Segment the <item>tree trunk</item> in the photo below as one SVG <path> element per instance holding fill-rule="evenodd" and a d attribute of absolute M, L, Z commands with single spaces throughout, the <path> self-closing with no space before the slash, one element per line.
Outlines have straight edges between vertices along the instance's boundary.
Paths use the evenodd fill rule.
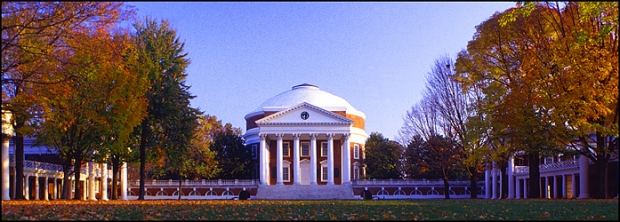
<path fill-rule="evenodd" d="M 505 199 L 507 198 L 508 190 L 508 184 L 507 167 L 507 163 L 503 161 L 500 161 L 500 166 L 499 164 L 501 176 L 501 183 L 502 187 L 501 188 L 500 199 Z"/>
<path fill-rule="evenodd" d="M 77 154 L 73 157 L 75 157 L 74 170 L 75 178 L 74 182 L 75 186 L 75 194 L 73 199 L 76 200 L 81 200 L 82 195 L 81 191 L 82 191 L 81 187 L 79 186 L 81 173 L 81 159 L 80 154 Z"/>
<path fill-rule="evenodd" d="M 71 199 L 70 192 L 70 188 L 71 184 L 69 182 L 70 175 L 69 171 L 70 171 L 71 166 L 70 164 L 68 165 L 63 166 L 63 174 L 64 172 L 63 179 L 63 185 L 60 199 L 64 199 L 67 200 Z M 68 161 L 69 163 L 71 162 L 69 161 Z"/>
<path fill-rule="evenodd" d="M 118 198 L 118 174 L 120 166 L 120 162 L 118 158 L 112 158 L 112 171 L 113 175 L 112 188 L 112 200 L 117 200 Z"/>
<path fill-rule="evenodd" d="M 148 129 L 147 123 L 147 119 L 146 119 L 142 121 L 141 128 L 142 128 L 141 132 L 140 153 L 140 180 L 139 193 L 138 200 L 144 200 L 144 196 L 146 172 L 145 173 L 146 155 L 146 141 L 147 127 Z"/>
<path fill-rule="evenodd" d="M 182 187 L 183 189 L 182 184 L 183 177 L 181 176 L 179 176 L 179 195 L 178 200 L 181 200 L 182 198 Z"/>
<path fill-rule="evenodd" d="M 471 194 L 470 195 L 470 199 L 477 199 L 477 195 L 478 191 L 477 182 L 476 180 L 477 172 L 474 167 L 470 167 L 470 190 Z"/>
<path fill-rule="evenodd" d="M 23 182 L 24 184 L 24 138 L 22 134 L 18 133 L 16 129 L 16 136 L 14 137 L 15 147 L 14 153 L 15 159 L 15 192 L 16 190 L 14 200 L 25 200 Z M 18 126 L 15 127 L 18 128 Z"/>
<path fill-rule="evenodd" d="M 442 177 L 444 185 L 444 193 L 445 199 L 450 199 L 449 181 L 448 170 L 446 168 L 442 168 L 443 177 Z"/>
<path fill-rule="evenodd" d="M 540 182 L 539 162 L 540 160 L 538 151 L 536 151 L 528 154 L 529 164 L 528 162 L 529 178 L 529 184 L 528 189 L 527 198 L 540 198 Z"/>
<path fill-rule="evenodd" d="M 606 159 L 602 157 L 599 157 L 595 163 L 596 171 L 596 180 L 595 191 L 593 197 L 599 199 L 605 198 L 609 198 L 610 197 L 607 191 L 607 183 L 608 185 L 607 176 L 607 164 L 608 166 Z"/>

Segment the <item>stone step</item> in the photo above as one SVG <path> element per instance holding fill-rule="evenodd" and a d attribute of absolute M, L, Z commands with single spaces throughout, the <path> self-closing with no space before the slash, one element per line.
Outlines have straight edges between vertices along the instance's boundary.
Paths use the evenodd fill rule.
<path fill-rule="evenodd" d="M 259 185 L 256 196 L 252 199 L 287 200 L 321 200 L 344 199 L 355 199 L 351 185 Z"/>

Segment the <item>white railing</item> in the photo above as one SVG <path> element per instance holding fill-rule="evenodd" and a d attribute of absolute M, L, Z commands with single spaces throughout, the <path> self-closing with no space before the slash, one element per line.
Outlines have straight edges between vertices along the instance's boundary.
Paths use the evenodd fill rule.
<path fill-rule="evenodd" d="M 63 166 L 55 164 L 26 160 L 24 160 L 24 168 L 39 169 L 45 170 L 58 172 L 62 172 L 63 170 Z"/>
<path fill-rule="evenodd" d="M 539 167 L 539 171 L 542 172 L 553 170 L 560 169 L 574 168 L 579 166 L 579 162 L 578 158 L 573 160 L 568 160 L 562 161 L 546 164 L 540 164 Z M 527 166 L 515 166 L 515 173 L 528 173 L 529 171 L 529 167 Z"/>
<path fill-rule="evenodd" d="M 362 179 L 360 180 L 353 180 L 351 185 L 359 185 L 357 186 L 366 185 L 373 185 L 371 186 L 380 185 L 406 185 L 410 186 L 412 185 L 427 186 L 432 185 L 443 186 L 443 180 L 439 179 L 430 180 L 424 179 Z M 448 182 L 451 186 L 469 186 L 471 181 L 452 180 Z"/>
<path fill-rule="evenodd" d="M 243 179 L 221 180 L 222 179 L 216 180 L 206 180 L 183 180 L 182 186 L 196 187 L 217 186 L 256 186 L 257 184 L 256 180 L 250 179 Z M 179 185 L 179 180 L 158 180 L 152 179 L 154 180 L 145 180 L 145 187 L 166 187 L 168 186 L 175 187 Z M 140 186 L 140 180 L 129 181 L 129 186 L 136 187 Z"/>

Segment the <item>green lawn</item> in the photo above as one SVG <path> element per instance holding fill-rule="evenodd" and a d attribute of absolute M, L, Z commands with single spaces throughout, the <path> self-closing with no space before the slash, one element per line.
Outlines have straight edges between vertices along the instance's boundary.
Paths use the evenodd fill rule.
<path fill-rule="evenodd" d="M 484 200 L 455 199 L 451 200 L 361 200 L 339 201 L 276 201 L 254 200 L 207 200 L 203 201 L 189 200 L 109 201 L 68 201 L 64 200 L 42 201 L 2 201 L 2 220 L 195 220 L 443 220 L 604 220 L 618 221 L 618 199 L 590 200 L 523 200 Z"/>

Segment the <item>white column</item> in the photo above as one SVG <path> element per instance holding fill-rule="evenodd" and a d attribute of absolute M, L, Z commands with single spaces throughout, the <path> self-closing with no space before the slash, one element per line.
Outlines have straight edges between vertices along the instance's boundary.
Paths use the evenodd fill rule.
<path fill-rule="evenodd" d="M 564 174 L 562 174 L 562 198 L 567 198 L 566 179 L 566 175 Z"/>
<path fill-rule="evenodd" d="M 52 197 L 53 201 L 54 200 L 58 199 L 58 184 L 57 182 L 58 178 L 54 177 L 53 181 L 54 179 L 53 185 L 54 189 Z"/>
<path fill-rule="evenodd" d="M 48 177 L 44 177 L 45 182 L 44 183 L 44 193 L 43 200 L 49 200 L 49 179 Z"/>
<path fill-rule="evenodd" d="M 516 179 L 516 199 L 520 199 L 521 197 L 521 184 L 520 186 L 521 181 L 520 179 Z"/>
<path fill-rule="evenodd" d="M 25 177 L 23 181 L 24 185 L 24 195 L 26 200 L 29 200 L 30 196 L 29 181 L 29 175 L 24 175 L 24 177 Z"/>
<path fill-rule="evenodd" d="M 528 179 L 523 179 L 523 193 L 524 199 L 527 199 L 528 183 Z"/>
<path fill-rule="evenodd" d="M 514 177 L 513 173 L 514 169 L 514 158 L 512 155 L 509 159 L 507 172 L 508 180 L 508 194 L 507 198 L 510 199 L 514 198 L 515 189 L 514 188 Z"/>
<path fill-rule="evenodd" d="M 124 162 L 123 163 L 121 166 L 121 188 L 121 200 L 128 200 L 127 197 L 127 164 L 128 163 Z"/>
<path fill-rule="evenodd" d="M 576 195 L 577 195 L 576 177 L 576 174 L 572 174 L 571 180 L 572 182 L 572 197 L 573 199 L 577 197 Z"/>
<path fill-rule="evenodd" d="M 551 177 L 553 177 L 553 183 L 551 187 L 550 185 L 551 193 L 551 197 L 554 199 L 558 198 L 557 197 L 557 178 L 555 175 Z"/>
<path fill-rule="evenodd" d="M 549 178 L 547 177 L 542 177 L 545 179 L 545 183 L 543 187 L 543 198 L 549 199 L 548 190 L 547 187 L 548 189 Z"/>
<path fill-rule="evenodd" d="M 277 178 L 276 185 L 283 185 L 283 179 L 282 175 L 283 169 L 282 170 L 283 154 L 283 143 L 282 139 L 283 135 L 281 134 L 276 134 L 277 140 L 277 158 L 276 156 Z"/>
<path fill-rule="evenodd" d="M 91 161 L 88 163 L 89 167 L 89 173 L 88 182 L 89 192 L 88 194 L 89 200 L 93 200 L 96 201 L 95 188 L 95 167 L 94 162 Z"/>
<path fill-rule="evenodd" d="M 497 171 L 495 168 L 496 164 L 494 161 L 492 164 L 493 167 L 491 171 L 492 173 L 491 177 L 492 185 L 492 199 L 498 199 L 497 197 L 498 189 L 498 185 L 497 180 L 498 178 Z"/>
<path fill-rule="evenodd" d="M 260 149 L 259 147 L 260 153 L 260 180 L 262 185 L 268 185 L 268 179 L 267 174 L 268 176 L 269 165 L 267 155 L 268 149 L 267 151 L 266 138 L 267 134 L 259 134 L 260 138 Z"/>
<path fill-rule="evenodd" d="M 294 139 L 293 154 L 293 162 L 294 184 L 296 185 L 300 185 L 300 164 L 300 152 L 299 154 L 300 138 L 299 140 L 300 134 L 295 133 L 297 134 L 293 134 Z"/>
<path fill-rule="evenodd" d="M 334 161 L 333 142 L 333 137 L 334 135 L 330 133 L 331 134 L 327 134 L 328 142 L 328 154 L 327 158 L 328 166 L 328 180 L 327 184 L 330 185 L 334 185 Z"/>
<path fill-rule="evenodd" d="M 108 200 L 108 195 L 107 191 L 108 185 L 108 169 L 107 162 L 105 162 L 101 164 L 102 173 L 101 176 L 101 187 L 102 185 L 101 192 L 101 200 L 107 201 Z"/>
<path fill-rule="evenodd" d="M 491 182 L 490 173 L 489 165 L 487 162 L 485 169 L 485 199 L 490 199 L 490 186 Z"/>
<path fill-rule="evenodd" d="M 344 137 L 343 154 L 343 159 L 342 164 L 343 162 L 343 167 L 342 184 L 350 184 L 351 172 L 351 168 L 350 159 L 351 159 L 350 155 L 350 151 L 349 138 L 350 134 L 344 134 L 343 137 Z"/>
<path fill-rule="evenodd" d="M 2 158 L 2 200 L 10 200 L 10 183 L 9 158 L 9 154 L 10 136 L 5 134 L 5 125 L 3 122 L 2 143 L 2 152 L 1 150 Z M 6 111 L 2 110 L 3 114 Z M 5 117 L 4 115 L 3 118 Z M 4 118 L 3 121 L 4 123 Z"/>
<path fill-rule="evenodd" d="M 40 198 L 39 194 L 40 190 L 39 179 L 38 174 L 35 173 L 34 177 L 35 179 L 34 189 L 35 193 L 34 198 L 36 200 L 40 200 Z"/>
<path fill-rule="evenodd" d="M 311 149 L 310 153 L 311 159 L 310 157 L 311 165 L 311 180 L 310 184 L 313 185 L 317 185 L 317 153 L 316 134 L 310 134 L 311 140 Z"/>
<path fill-rule="evenodd" d="M 589 192 L 588 179 L 588 159 L 586 156 L 582 155 L 580 157 L 579 176 L 580 174 L 580 190 L 579 199 L 590 198 Z"/>

